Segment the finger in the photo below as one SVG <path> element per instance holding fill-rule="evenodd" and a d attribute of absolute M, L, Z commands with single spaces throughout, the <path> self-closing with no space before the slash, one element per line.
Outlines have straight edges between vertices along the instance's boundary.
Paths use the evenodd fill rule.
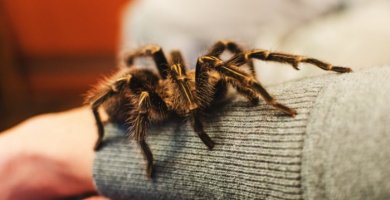
<path fill-rule="evenodd" d="M 85 198 L 82 200 L 109 200 L 111 199 L 101 196 L 93 196 L 91 197 Z"/>

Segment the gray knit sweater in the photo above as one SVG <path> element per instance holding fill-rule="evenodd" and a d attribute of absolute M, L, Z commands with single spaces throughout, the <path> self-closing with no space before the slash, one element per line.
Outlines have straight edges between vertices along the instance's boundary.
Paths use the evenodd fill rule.
<path fill-rule="evenodd" d="M 217 112 L 211 114 L 205 125 L 206 131 L 217 144 L 213 150 L 208 150 L 193 131 L 189 125 L 171 122 L 161 126 L 152 128 L 147 139 L 154 154 L 156 171 L 154 180 L 149 180 L 145 175 L 145 163 L 138 147 L 135 143 L 129 142 L 122 129 L 114 125 L 107 125 L 106 130 L 105 146 L 97 154 L 93 171 L 96 186 L 100 193 L 115 200 L 128 199 L 312 199 L 390 199 L 390 67 L 383 67 L 365 71 L 346 74 L 333 74 L 291 82 L 269 88 L 270 92 L 281 102 L 296 109 L 299 114 L 294 118 L 286 117 L 278 111 L 262 102 L 256 107 L 242 100 L 237 100 L 224 106 Z"/>

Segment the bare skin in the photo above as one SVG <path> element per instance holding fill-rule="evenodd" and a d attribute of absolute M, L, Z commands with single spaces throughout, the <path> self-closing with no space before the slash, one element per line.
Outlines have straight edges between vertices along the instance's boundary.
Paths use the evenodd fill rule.
<path fill-rule="evenodd" d="M 0 133 L 0 196 L 5 200 L 12 200 L 16 199 L 33 200 L 60 199 L 65 197 L 74 196 L 89 192 L 97 192 L 93 185 L 92 174 L 92 166 L 95 153 L 92 149 L 97 138 L 95 121 L 89 109 L 83 108 L 78 108 L 66 112 L 40 115 L 29 119 L 10 129 Z M 91 199 L 106 199 L 102 197 L 92 197 Z"/>

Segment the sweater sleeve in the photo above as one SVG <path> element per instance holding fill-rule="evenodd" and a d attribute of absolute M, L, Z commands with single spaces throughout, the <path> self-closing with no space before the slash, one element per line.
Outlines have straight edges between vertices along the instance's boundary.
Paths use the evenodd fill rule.
<path fill-rule="evenodd" d="M 288 117 L 263 102 L 254 106 L 242 99 L 235 100 L 220 107 L 205 119 L 205 130 L 216 143 L 214 150 L 208 150 L 187 123 L 174 121 L 152 127 L 148 132 L 147 140 L 154 155 L 155 177 L 151 180 L 145 176 L 145 162 L 138 146 L 124 135 L 125 131 L 116 125 L 110 124 L 106 126 L 106 135 L 103 148 L 97 154 L 94 164 L 93 174 L 96 187 L 100 193 L 115 200 L 128 199 L 352 199 L 381 199 L 390 197 L 390 184 L 388 180 L 390 174 L 390 150 L 388 146 L 390 142 L 390 108 L 387 104 L 390 100 L 390 67 L 385 67 L 347 74 L 333 74 L 286 83 L 268 88 L 270 92 L 280 102 L 298 110 L 298 115 L 294 118 Z"/>

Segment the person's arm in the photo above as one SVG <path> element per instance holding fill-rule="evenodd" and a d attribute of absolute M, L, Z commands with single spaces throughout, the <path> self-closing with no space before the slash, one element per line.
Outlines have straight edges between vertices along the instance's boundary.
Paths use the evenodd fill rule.
<path fill-rule="evenodd" d="M 284 116 L 264 103 L 254 107 L 243 101 L 231 103 L 210 116 L 207 121 L 206 130 L 218 145 L 211 151 L 207 150 L 189 126 L 178 127 L 175 122 L 151 129 L 148 141 L 155 156 L 156 176 L 152 181 L 144 175 L 144 161 L 137 146 L 131 143 L 123 130 L 115 126 L 107 126 L 103 148 L 98 152 L 94 162 L 93 145 L 97 137 L 95 123 L 89 109 L 82 108 L 62 113 L 44 115 L 29 120 L 14 128 L 0 134 L 0 193 L 3 199 L 50 199 L 76 195 L 95 190 L 92 180 L 91 169 L 93 164 L 93 178 L 99 192 L 113 199 L 133 199 L 236 198 L 325 199 L 345 199 L 370 197 L 370 199 L 385 199 L 389 197 L 390 185 L 386 178 L 390 176 L 389 120 L 390 68 L 386 67 L 344 75 L 335 74 L 282 84 L 269 89 L 281 102 L 298 109 L 298 114 L 294 119 Z"/>
<path fill-rule="evenodd" d="M 390 147 L 390 105 L 390 67 L 385 67 L 347 74 L 334 74 L 286 83 L 269 88 L 270 93 L 274 95 L 280 102 L 297 109 L 298 113 L 295 118 L 288 117 L 263 102 L 254 107 L 244 100 L 230 102 L 206 118 L 205 130 L 216 143 L 214 150 L 208 150 L 193 131 L 189 125 L 172 122 L 154 127 L 149 131 L 147 140 L 154 155 L 155 163 L 155 178 L 149 179 L 145 173 L 145 162 L 138 146 L 125 135 L 126 131 L 114 125 L 107 126 L 102 149 L 96 153 L 93 172 L 95 184 L 100 193 L 117 200 L 126 199 L 386 199 L 390 198 Z"/>
<path fill-rule="evenodd" d="M 93 150 L 93 146 L 97 137 L 94 119 L 90 110 L 84 107 L 65 112 L 41 115 L 27 120 L 23 122 L 15 127 L 0 133 L 0 193 L 1 199 L 9 200 L 56 199 L 73 196 L 96 191 L 92 179 L 92 164 L 95 154 Z"/>

